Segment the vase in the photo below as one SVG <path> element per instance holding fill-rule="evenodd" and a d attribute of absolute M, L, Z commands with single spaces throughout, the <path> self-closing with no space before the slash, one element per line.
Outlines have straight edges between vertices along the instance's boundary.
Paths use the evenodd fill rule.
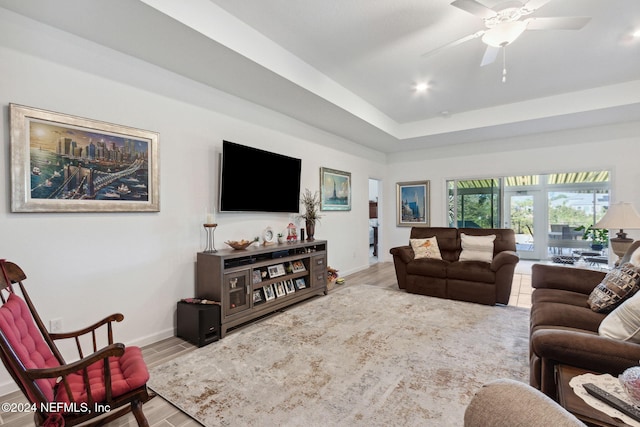
<path fill-rule="evenodd" d="M 315 224 L 314 222 L 306 221 L 307 242 L 308 241 L 312 241 L 314 240 Z"/>

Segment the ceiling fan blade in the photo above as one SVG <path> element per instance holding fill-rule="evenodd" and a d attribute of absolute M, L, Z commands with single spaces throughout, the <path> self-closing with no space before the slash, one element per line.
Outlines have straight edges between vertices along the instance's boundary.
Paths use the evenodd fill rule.
<path fill-rule="evenodd" d="M 488 65 L 492 63 L 496 60 L 498 54 L 501 48 L 492 46 L 487 46 L 480 65 L 481 67 L 484 66 Z"/>
<path fill-rule="evenodd" d="M 551 1 L 552 0 L 530 0 L 524 4 L 523 8 L 530 12 L 532 12 L 542 7 Z"/>
<path fill-rule="evenodd" d="M 451 5 L 474 15 L 478 17 L 483 19 L 492 17 L 496 15 L 495 11 L 481 4 L 474 0 L 454 0 Z"/>
<path fill-rule="evenodd" d="M 431 56 L 445 49 L 453 47 L 464 43 L 471 40 L 481 37 L 485 33 L 484 29 L 473 34 L 471 34 L 462 38 L 449 43 L 439 47 L 435 49 L 421 55 L 422 58 L 426 58 Z"/>
<path fill-rule="evenodd" d="M 591 17 L 541 17 L 539 18 L 529 18 L 524 21 L 527 23 L 527 30 L 543 30 L 556 29 L 577 30 L 583 28 L 591 19 Z"/>

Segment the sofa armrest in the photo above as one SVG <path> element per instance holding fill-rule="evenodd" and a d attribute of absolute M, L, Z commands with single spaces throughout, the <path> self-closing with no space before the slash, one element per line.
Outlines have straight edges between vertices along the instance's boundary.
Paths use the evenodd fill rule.
<path fill-rule="evenodd" d="M 583 423 L 553 400 L 534 388 L 512 379 L 499 379 L 486 384 L 475 394 L 465 411 L 464 418 L 464 427 L 511 427 L 515 426 L 526 427 L 551 426 L 558 427 L 584 427 Z"/>
<path fill-rule="evenodd" d="M 623 341 L 600 336 L 596 334 L 576 330 L 556 329 L 538 329 L 531 334 L 531 351 L 542 359 L 553 361 L 557 364 L 565 364 L 599 372 L 617 375 L 629 367 L 638 365 L 640 358 L 640 344 Z"/>
<path fill-rule="evenodd" d="M 492 271 L 496 271 L 505 265 L 513 264 L 514 265 L 519 262 L 519 257 L 516 252 L 512 251 L 503 251 L 496 254 L 491 263 L 490 268 Z"/>
<path fill-rule="evenodd" d="M 532 288 L 545 288 L 566 290 L 580 293 L 588 295 L 602 280 L 607 274 L 601 271 L 571 267 L 540 264 L 534 264 L 532 267 Z"/>
<path fill-rule="evenodd" d="M 390 253 L 395 257 L 397 257 L 406 264 L 410 262 L 414 259 L 414 252 L 410 246 L 402 246 L 400 247 L 395 247 L 390 249 Z"/>

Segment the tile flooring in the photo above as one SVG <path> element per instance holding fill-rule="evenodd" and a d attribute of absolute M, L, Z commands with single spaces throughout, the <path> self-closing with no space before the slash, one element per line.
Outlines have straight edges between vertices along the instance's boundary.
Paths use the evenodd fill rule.
<path fill-rule="evenodd" d="M 151 427 L 194 427 L 201 425 L 159 396 L 144 404 L 144 412 Z M 397 289 L 397 283 L 392 262 L 373 263 L 369 268 L 345 277 L 346 282 L 345 286 L 352 286 L 360 284 L 366 284 Z M 176 337 L 172 337 L 152 344 L 143 348 L 143 355 L 149 367 L 156 366 L 195 349 L 196 347 Z M 514 277 L 512 292 L 509 305 L 530 308 L 531 286 L 530 270 L 531 262 L 521 261 Z M 21 427 L 33 425 L 33 416 L 28 413 L 0 413 L 0 426 L 7 427 Z M 132 427 L 137 426 L 134 417 L 130 414 L 106 425 L 108 427 Z M 25 402 L 24 398 L 20 392 L 15 392 L 4 396 L 0 396 L 0 402 Z"/>

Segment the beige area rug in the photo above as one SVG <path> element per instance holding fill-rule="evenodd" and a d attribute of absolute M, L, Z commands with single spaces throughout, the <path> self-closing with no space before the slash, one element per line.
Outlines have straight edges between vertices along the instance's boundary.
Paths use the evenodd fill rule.
<path fill-rule="evenodd" d="M 150 386 L 167 400 L 207 426 L 462 426 L 464 410 L 475 392 L 482 384 L 497 378 L 510 378 L 526 382 L 528 378 L 528 310 L 514 307 L 494 307 L 427 297 L 365 285 L 344 288 L 302 304 L 228 335 L 223 339 L 152 369 Z"/>

